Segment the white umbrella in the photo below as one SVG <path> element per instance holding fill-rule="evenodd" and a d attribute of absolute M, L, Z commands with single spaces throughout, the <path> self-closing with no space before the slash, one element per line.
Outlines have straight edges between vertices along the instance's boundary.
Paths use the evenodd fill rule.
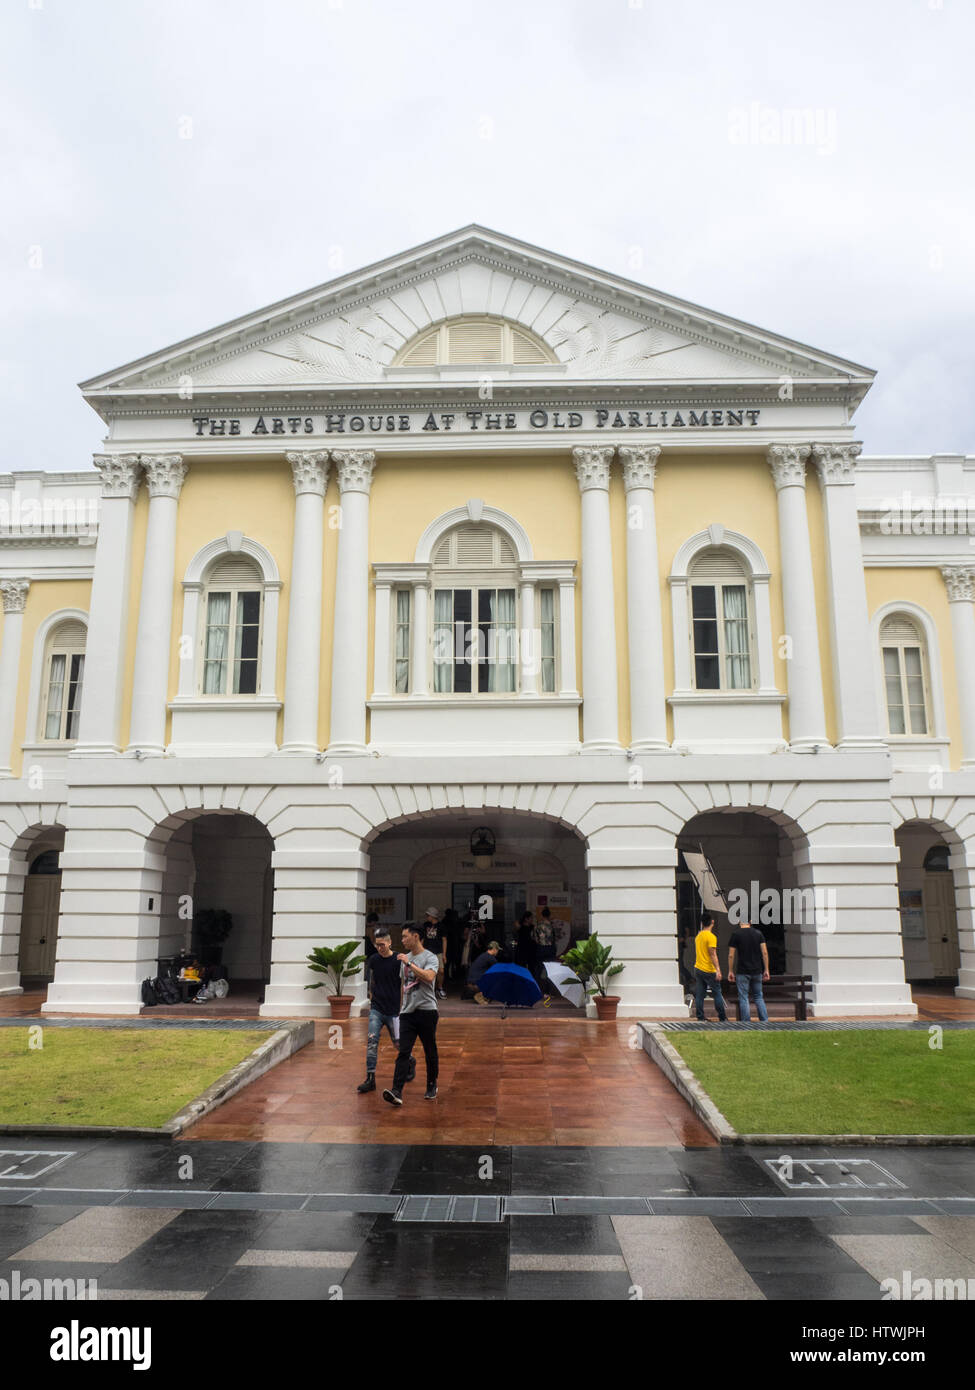
<path fill-rule="evenodd" d="M 578 1009 L 586 1004 L 586 993 L 584 984 L 574 972 L 567 966 L 557 961 L 543 963 L 545 972 L 563 996 Z"/>

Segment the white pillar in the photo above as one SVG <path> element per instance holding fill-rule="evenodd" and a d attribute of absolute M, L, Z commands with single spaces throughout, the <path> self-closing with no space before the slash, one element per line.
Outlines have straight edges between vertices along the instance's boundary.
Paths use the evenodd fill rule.
<path fill-rule="evenodd" d="M 409 689 L 411 695 L 418 698 L 426 698 L 430 695 L 427 656 L 429 644 L 429 607 L 431 587 L 429 579 L 424 578 L 415 582 L 412 587 L 411 623 L 411 665 Z"/>
<path fill-rule="evenodd" d="M 767 455 L 777 493 L 785 631 L 792 644 L 788 667 L 790 746 L 793 751 L 806 751 L 827 743 L 824 701 L 812 558 L 806 501 L 806 464 L 810 451 L 808 444 L 770 446 Z"/>
<path fill-rule="evenodd" d="M 618 728 L 618 679 L 615 628 L 615 610 L 609 496 L 610 467 L 614 451 L 612 446 L 574 447 L 573 455 L 582 501 L 582 535 L 583 753 L 620 751 Z"/>
<path fill-rule="evenodd" d="M 165 751 L 165 729 L 171 647 L 175 551 L 178 499 L 188 466 L 178 454 L 140 457 L 150 497 L 135 655 L 129 740 L 129 748 L 151 756 L 162 756 Z"/>
<path fill-rule="evenodd" d="M 630 687 L 631 747 L 634 751 L 669 750 L 666 732 L 666 696 L 663 673 L 661 600 L 654 499 L 655 470 L 660 451 L 660 446 L 625 446 L 620 449 L 626 497 L 627 525 L 626 557 L 627 571 L 627 615 Z"/>
<path fill-rule="evenodd" d="M 372 698 L 385 698 L 390 695 L 393 678 L 392 669 L 392 589 L 389 582 L 376 582 L 375 589 L 374 677 Z"/>
<path fill-rule="evenodd" d="M 341 522 L 338 541 L 333 649 L 329 756 L 365 755 L 365 742 L 368 608 L 368 546 L 369 496 L 375 463 L 375 453 L 370 450 L 338 450 L 331 454 L 337 464 L 341 499 Z"/>
<path fill-rule="evenodd" d="M 139 484 L 139 460 L 136 454 L 98 455 L 93 461 L 100 472 L 102 484 L 97 543 L 92 581 L 78 741 L 71 753 L 72 757 L 105 757 L 119 754 L 121 704 L 129 604 L 133 507 Z"/>
<path fill-rule="evenodd" d="M 0 581 L 4 614 L 2 636 L 0 643 L 0 778 L 13 777 L 13 747 L 24 612 L 30 581 L 24 577 Z M 29 732 L 28 738 L 36 738 L 36 732 Z"/>
<path fill-rule="evenodd" d="M 290 451 L 286 457 L 291 466 L 296 499 L 288 622 L 283 738 L 279 753 L 287 755 L 316 754 L 319 750 L 318 734 L 323 586 L 324 501 L 329 467 L 328 451 Z"/>
<path fill-rule="evenodd" d="M 942 566 L 942 574 L 946 583 L 951 619 L 958 702 L 962 732 L 962 767 L 975 766 L 975 610 L 972 603 L 975 598 L 975 566 L 963 565 Z"/>
<path fill-rule="evenodd" d="M 559 694 L 563 696 L 577 697 L 575 590 L 575 579 L 559 580 L 559 633 L 560 685 Z"/>
<path fill-rule="evenodd" d="M 839 737 L 838 747 L 843 751 L 886 750 L 887 745 L 882 736 L 876 694 L 865 581 L 855 490 L 855 462 L 861 448 L 860 444 L 812 444 L 811 453 L 818 468 L 823 500 L 829 585 L 830 630 L 834 688 Z"/>
<path fill-rule="evenodd" d="M 541 635 L 536 619 L 536 590 L 534 581 L 522 580 L 520 588 L 519 674 L 520 696 L 538 698 L 539 686 Z"/>

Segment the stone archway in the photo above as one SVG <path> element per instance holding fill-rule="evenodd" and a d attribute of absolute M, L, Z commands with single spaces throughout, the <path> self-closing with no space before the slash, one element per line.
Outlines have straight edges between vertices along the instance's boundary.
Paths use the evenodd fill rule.
<path fill-rule="evenodd" d="M 900 852 L 898 871 L 905 972 L 908 978 L 921 978 L 921 967 L 929 967 L 936 972 L 927 978 L 939 978 L 930 950 L 930 934 L 936 924 L 928 921 L 929 910 L 942 915 L 938 937 L 948 935 L 947 943 L 935 942 L 935 947 L 946 946 L 957 954 L 955 995 L 975 999 L 975 840 L 965 837 L 954 823 L 964 824 L 968 803 L 945 798 L 894 798 L 895 836 Z M 952 893 L 938 890 L 934 883 L 946 884 L 945 874 L 925 872 L 924 860 L 929 850 L 939 846 L 946 847 Z M 942 976 L 949 983 L 951 971 Z"/>
<path fill-rule="evenodd" d="M 14 828 L 7 819 L 1 828 L 10 832 L 6 852 L 0 851 L 0 904 L 0 994 L 20 994 L 23 990 L 20 976 L 31 977 L 45 984 L 54 974 L 60 913 L 61 864 L 40 857 L 51 855 L 58 861 L 64 844 L 65 828 L 59 821 L 60 807 L 19 807 L 7 811 L 56 813 L 50 821 L 45 818 Z M 39 872 L 31 875 L 31 865 L 36 865 Z"/>

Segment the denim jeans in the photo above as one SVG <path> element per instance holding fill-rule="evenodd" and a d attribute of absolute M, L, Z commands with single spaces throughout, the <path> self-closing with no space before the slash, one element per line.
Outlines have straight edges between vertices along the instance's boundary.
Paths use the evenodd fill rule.
<path fill-rule="evenodd" d="M 768 1015 L 764 1000 L 762 988 L 762 973 L 744 973 L 735 971 L 740 1009 L 741 1021 L 750 1022 L 749 995 L 755 1004 L 760 1022 L 768 1022 Z"/>
<path fill-rule="evenodd" d="M 720 983 L 715 972 L 705 972 L 695 966 L 695 995 L 696 1015 L 698 1020 L 704 1020 L 704 1002 L 708 986 L 712 988 L 716 1010 L 721 1021 L 727 1021 L 726 1010 Z"/>
<path fill-rule="evenodd" d="M 374 1007 L 370 1007 L 367 1044 L 367 1072 L 375 1072 L 377 1067 L 378 1048 L 383 1025 L 387 1028 L 393 1042 L 398 1048 L 399 1038 L 399 1019 L 397 1015 L 387 1015 L 382 1013 Z"/>

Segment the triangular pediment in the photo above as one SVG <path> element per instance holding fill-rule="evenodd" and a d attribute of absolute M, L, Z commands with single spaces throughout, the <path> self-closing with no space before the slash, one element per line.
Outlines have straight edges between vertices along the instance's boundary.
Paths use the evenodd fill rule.
<path fill-rule="evenodd" d="M 191 382 L 193 393 L 390 386 L 436 385 L 465 373 L 454 368 L 396 366 L 397 357 L 411 340 L 437 324 L 467 316 L 489 316 L 528 329 L 550 349 L 554 363 L 505 369 L 513 380 L 657 382 L 701 383 L 770 382 L 786 376 L 794 381 L 869 386 L 871 370 L 479 227 L 469 227 L 190 339 L 83 384 L 82 388 L 93 403 L 108 397 L 176 394 Z"/>

